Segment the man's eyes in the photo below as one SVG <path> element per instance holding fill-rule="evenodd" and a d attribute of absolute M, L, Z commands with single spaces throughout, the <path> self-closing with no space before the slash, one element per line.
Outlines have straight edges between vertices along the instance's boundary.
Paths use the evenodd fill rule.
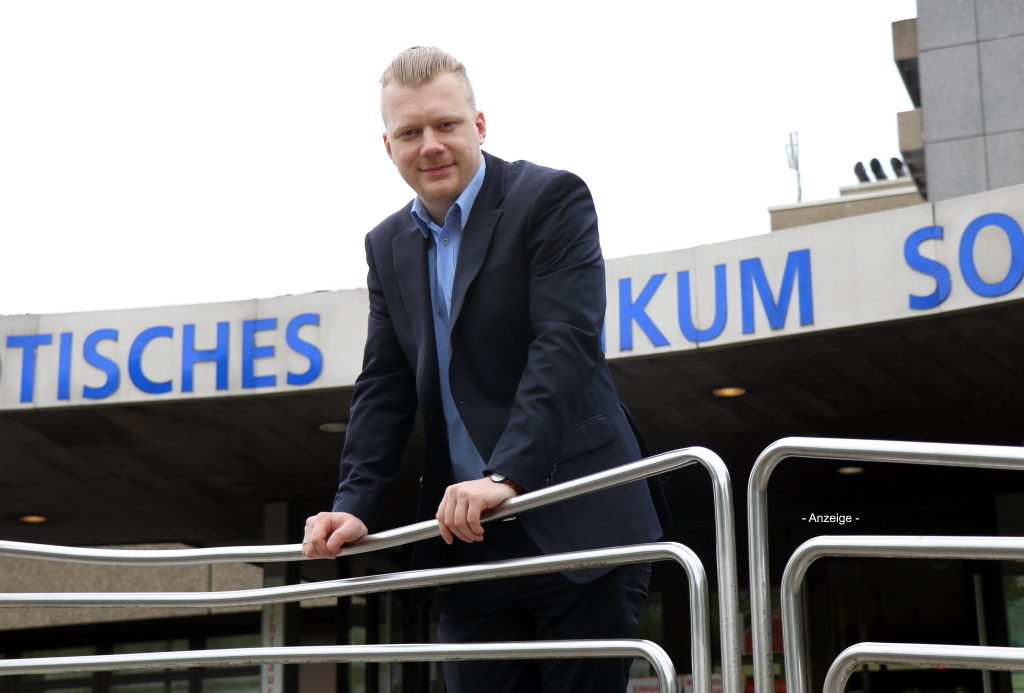
<path fill-rule="evenodd" d="M 408 129 L 398 133 L 398 138 L 402 140 L 408 140 L 417 137 L 422 133 L 422 129 Z M 454 130 L 459 126 L 459 121 L 446 121 L 439 123 L 436 127 L 437 130 L 443 132 L 449 132 Z"/>

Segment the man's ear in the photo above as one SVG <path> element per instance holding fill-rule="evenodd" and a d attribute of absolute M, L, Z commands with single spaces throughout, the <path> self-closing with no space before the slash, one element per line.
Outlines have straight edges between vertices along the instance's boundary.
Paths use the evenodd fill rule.
<path fill-rule="evenodd" d="M 478 132 L 478 136 L 479 144 L 483 144 L 486 136 L 486 123 L 484 114 L 481 112 L 477 112 L 475 120 L 475 126 Z"/>
<path fill-rule="evenodd" d="M 393 159 L 389 138 L 385 131 L 382 136 L 386 152 L 389 158 Z"/>

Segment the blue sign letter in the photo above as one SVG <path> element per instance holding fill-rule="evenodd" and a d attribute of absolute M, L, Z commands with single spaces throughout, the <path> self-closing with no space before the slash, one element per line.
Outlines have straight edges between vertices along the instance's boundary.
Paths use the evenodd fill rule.
<path fill-rule="evenodd" d="M 182 386 L 182 392 L 193 392 L 193 376 L 194 364 L 198 362 L 212 361 L 216 363 L 216 390 L 225 390 L 228 386 L 228 353 L 230 334 L 230 325 L 228 321 L 217 322 L 217 341 L 214 349 L 200 350 L 195 349 L 195 324 L 187 324 L 183 326 Z"/>
<path fill-rule="evenodd" d="M 959 261 L 961 273 L 970 289 L 976 294 L 983 297 L 997 297 L 1013 291 L 1024 276 L 1024 233 L 1014 219 L 1004 214 L 991 213 L 980 216 L 969 224 L 961 239 L 959 250 Z M 980 231 L 987 226 L 994 226 L 1002 230 L 1008 238 L 1010 246 L 1010 267 L 1005 277 L 998 282 L 990 284 L 984 281 L 978 273 L 974 261 L 973 253 L 975 241 Z"/>
<path fill-rule="evenodd" d="M 631 278 L 624 278 L 619 280 L 619 304 L 620 350 L 627 351 L 633 349 L 632 330 L 632 324 L 634 320 L 654 346 L 666 346 L 670 343 L 664 336 L 645 312 L 645 308 L 666 275 L 662 273 L 651 276 L 635 303 L 632 299 Z"/>
<path fill-rule="evenodd" d="M 313 344 L 301 339 L 298 332 L 302 326 L 309 324 L 319 326 L 320 322 L 320 315 L 313 313 L 305 313 L 296 316 L 289 323 L 286 330 L 287 343 L 292 350 L 307 357 L 309 361 L 309 367 L 306 372 L 297 374 L 290 371 L 287 375 L 287 384 L 292 385 L 305 385 L 315 380 L 321 374 L 323 366 L 323 357 L 321 351 Z"/>
<path fill-rule="evenodd" d="M 800 325 L 813 324 L 813 306 L 811 280 L 810 249 L 804 249 L 789 252 L 777 301 L 774 300 L 760 258 L 743 259 L 740 263 L 742 327 L 743 334 L 754 333 L 754 312 L 753 293 L 755 284 L 767 317 L 772 330 L 784 327 L 794 282 L 798 283 L 798 296 L 800 316 Z"/>
<path fill-rule="evenodd" d="M 34 387 L 34 381 L 36 366 L 36 350 L 38 346 L 52 344 L 52 335 L 48 334 L 41 335 L 8 335 L 6 342 L 7 348 L 23 348 L 22 363 L 22 372 L 20 396 L 20 402 L 24 403 L 33 401 Z"/>
<path fill-rule="evenodd" d="M 688 340 L 695 343 L 711 341 L 720 335 L 726 324 L 728 311 L 726 283 L 726 264 L 717 264 L 715 268 L 715 316 L 711 326 L 705 329 L 697 329 L 694 324 L 692 313 L 689 271 L 677 272 L 678 314 L 679 324 L 683 336 Z"/>
<path fill-rule="evenodd" d="M 134 340 L 130 349 L 128 367 L 130 379 L 137 388 L 146 394 L 162 394 L 172 391 L 172 381 L 154 382 L 145 375 L 142 368 L 142 355 L 149 342 L 156 338 L 162 337 L 167 338 L 173 338 L 173 328 L 166 326 L 158 326 L 144 329 Z"/>
<path fill-rule="evenodd" d="M 57 396 L 58 400 L 70 400 L 70 378 L 72 351 L 73 332 L 62 332 L 60 336 L 58 376 L 58 389 Z"/>
<path fill-rule="evenodd" d="M 83 386 L 83 397 L 90 399 L 102 399 L 107 397 L 118 389 L 120 378 L 119 368 L 115 362 L 97 351 L 97 344 L 102 341 L 110 340 L 116 342 L 118 338 L 118 331 L 113 329 L 99 329 L 87 336 L 84 343 L 83 352 L 86 362 L 107 374 L 106 382 L 100 387 Z"/>
<path fill-rule="evenodd" d="M 273 357 L 275 351 L 273 345 L 257 346 L 255 342 L 255 333 L 261 331 L 276 330 L 277 318 L 266 318 L 243 321 L 242 348 L 242 388 L 269 387 L 276 385 L 276 376 L 272 374 L 258 376 L 254 374 L 254 363 L 255 359 Z"/>
<path fill-rule="evenodd" d="M 907 264 L 910 268 L 922 273 L 935 277 L 936 289 L 932 293 L 922 296 L 909 294 L 909 308 L 921 310 L 933 308 L 939 305 L 948 298 L 951 289 L 950 274 L 948 269 L 938 261 L 927 258 L 920 254 L 919 249 L 921 244 L 927 239 L 943 239 L 943 229 L 940 225 L 920 228 L 908 236 L 904 244 L 904 257 Z"/>

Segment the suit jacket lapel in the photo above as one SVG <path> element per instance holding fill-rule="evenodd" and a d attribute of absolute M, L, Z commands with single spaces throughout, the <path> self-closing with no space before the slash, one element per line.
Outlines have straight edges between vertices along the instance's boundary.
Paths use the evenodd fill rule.
<path fill-rule="evenodd" d="M 465 227 L 454 280 L 450 321 L 453 330 L 461 311 L 468 288 L 480 271 L 490 245 L 495 227 L 502 213 L 500 205 L 504 198 L 505 168 L 507 164 L 502 160 L 484 153 L 487 166 L 484 183 L 474 203 L 470 216 Z"/>
<path fill-rule="evenodd" d="M 415 343 L 421 347 L 416 368 L 417 390 L 427 427 L 428 448 L 432 447 L 430 441 L 439 429 L 434 423 L 444 421 L 439 389 L 439 378 L 428 265 L 429 242 L 410 219 L 410 228 L 397 234 L 392 240 L 393 262 L 403 302 L 411 324 Z"/>
<path fill-rule="evenodd" d="M 436 362 L 436 357 L 429 278 L 427 272 L 427 246 L 429 242 L 410 219 L 410 228 L 397 234 L 392 241 L 394 270 L 400 279 L 398 283 L 412 327 L 416 343 L 426 345 L 433 354 L 431 362 Z"/>

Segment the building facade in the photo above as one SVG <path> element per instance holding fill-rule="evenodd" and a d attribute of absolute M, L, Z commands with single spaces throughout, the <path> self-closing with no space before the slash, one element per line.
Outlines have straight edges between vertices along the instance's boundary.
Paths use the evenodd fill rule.
<path fill-rule="evenodd" d="M 899 116 L 901 148 L 914 184 L 852 186 L 836 200 L 778 209 L 779 231 L 728 242 L 608 261 L 605 348 L 616 383 L 653 450 L 663 451 L 698 445 L 717 451 L 728 464 L 738 505 L 739 548 L 745 546 L 742 500 L 752 461 L 772 441 L 791 435 L 1021 445 L 1024 374 L 1024 70 L 1024 5 L 1010 0 L 920 1 L 918 18 L 894 25 L 894 55 L 917 110 Z M 367 292 L 356 290 L 227 303 L 71 314 L 0 316 L 0 538 L 74 546 L 279 544 L 299 541 L 302 517 L 329 506 L 365 331 Z M 812 678 L 819 685 L 826 665 L 844 646 L 864 639 L 1024 645 L 1024 578 L 1012 563 L 844 560 L 823 561 L 808 575 Z M 397 592 L 286 608 L 170 611 L 0 610 L 0 653 L 15 657 L 237 646 L 262 643 L 315 644 L 430 641 L 436 610 Z M 1024 532 L 1024 479 L 1011 472 L 901 469 L 820 461 L 781 467 L 771 489 L 772 580 L 777 585 L 786 556 L 805 539 L 822 533 L 1016 535 Z M 305 665 L 276 672 L 256 668 L 0 678 L 0 691 L 224 691 L 288 691 L 437 690 L 437 665 Z M 298 565 L 192 569 L 158 573 L 0 558 L 0 591 L 223 590 L 401 570 L 406 557 L 403 549 Z M 675 517 L 666 537 L 692 546 L 712 574 L 715 560 L 710 485 L 699 469 L 686 468 L 663 480 Z M 689 659 L 686 600 L 678 569 L 658 565 L 641 634 L 663 644 L 684 673 Z M 982 690 L 980 673 L 866 669 L 851 686 L 859 690 Z M 378 529 L 411 522 L 423 436 L 416 430 L 410 443 L 406 468 Z M 999 675 L 988 681 L 994 690 L 1024 689 L 1015 678 Z M 824 527 L 817 516 L 856 518 Z"/>

